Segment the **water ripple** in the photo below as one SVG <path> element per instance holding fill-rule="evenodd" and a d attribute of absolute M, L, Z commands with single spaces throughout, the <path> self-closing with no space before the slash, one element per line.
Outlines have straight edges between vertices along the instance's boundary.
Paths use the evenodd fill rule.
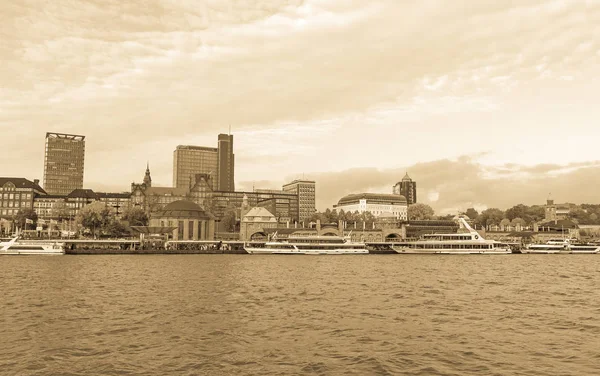
<path fill-rule="evenodd" d="M 600 356 L 597 351 L 600 307 L 595 279 L 600 269 L 600 258 L 592 257 L 414 257 L 264 257 L 225 255 L 6 257 L 0 259 L 2 282 L 0 375 L 98 374 L 107 375 L 271 375 L 294 374 L 327 375 L 467 375 L 471 374 L 504 375 L 600 374 Z"/>

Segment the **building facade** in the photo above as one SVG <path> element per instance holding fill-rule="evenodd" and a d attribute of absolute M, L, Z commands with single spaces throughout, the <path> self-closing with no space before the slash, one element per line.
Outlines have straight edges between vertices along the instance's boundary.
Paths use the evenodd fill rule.
<path fill-rule="evenodd" d="M 29 209 L 34 210 L 34 199 L 36 195 L 46 195 L 45 190 L 40 187 L 38 179 L 31 181 L 24 178 L 0 177 L 0 217 L 7 220 L 11 219 L 21 210 Z"/>
<path fill-rule="evenodd" d="M 403 195 L 389 194 L 361 193 L 348 195 L 339 200 L 338 204 L 333 207 L 339 211 L 343 210 L 346 212 L 354 212 L 358 211 L 359 213 L 370 212 L 374 217 L 387 216 L 391 213 L 396 219 L 403 221 L 407 221 L 407 201 Z"/>
<path fill-rule="evenodd" d="M 215 191 L 235 191 L 234 173 L 233 135 L 223 134 L 219 134 L 216 148 L 200 146 L 184 145 L 179 145 L 174 152 L 173 157 L 173 187 L 178 188 L 190 188 L 193 184 L 195 175 L 200 174 L 210 176 L 212 186 L 210 187 Z"/>
<path fill-rule="evenodd" d="M 221 191 L 228 191 L 230 192 L 235 190 L 234 177 L 234 165 L 233 142 L 233 135 L 225 134 L 218 134 L 218 160 L 217 183 L 216 190 Z"/>
<path fill-rule="evenodd" d="M 44 179 L 44 189 L 48 194 L 67 195 L 75 189 L 81 189 L 83 186 L 84 170 L 85 148 L 85 136 L 47 132 L 45 142 Z"/>
<path fill-rule="evenodd" d="M 413 205 L 411 204 L 417 203 L 417 191 L 416 182 L 411 179 L 407 172 L 403 179 L 399 182 L 394 185 L 393 190 L 393 194 L 405 196 L 408 205 Z"/>
<path fill-rule="evenodd" d="M 308 223 L 313 214 L 316 212 L 316 185 L 315 181 L 307 180 L 295 180 L 282 186 L 283 192 L 295 194 L 298 198 L 298 221 Z"/>
<path fill-rule="evenodd" d="M 179 200 L 168 204 L 163 208 L 152 213 L 150 219 L 150 226 L 157 227 L 175 227 L 171 235 L 172 240 L 213 240 L 215 237 L 215 222 L 213 217 L 199 206 L 191 201 L 183 200 Z"/>
<path fill-rule="evenodd" d="M 204 174 L 213 176 L 217 176 L 219 165 L 219 152 L 217 148 L 204 147 L 200 146 L 183 145 L 179 145 L 174 152 L 173 157 L 173 187 L 178 188 L 187 188 L 190 184 L 190 180 L 197 174 Z M 215 183 L 212 188 L 217 190 L 216 179 L 213 179 Z"/>
<path fill-rule="evenodd" d="M 548 198 L 545 207 L 545 221 L 551 221 L 564 220 L 568 219 L 570 212 L 570 206 L 567 204 L 555 204 L 553 198 Z"/>

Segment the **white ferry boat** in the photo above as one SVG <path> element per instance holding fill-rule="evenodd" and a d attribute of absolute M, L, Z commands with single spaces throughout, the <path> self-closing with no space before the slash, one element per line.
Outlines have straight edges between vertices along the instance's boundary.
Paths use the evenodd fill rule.
<path fill-rule="evenodd" d="M 571 239 L 550 239 L 544 244 L 529 244 L 526 248 L 521 250 L 521 253 L 534 254 L 595 254 L 600 252 L 600 246 L 594 245 L 571 243 Z"/>
<path fill-rule="evenodd" d="M 9 238 L 0 239 L 0 255 L 61 255 L 65 253 L 64 247 L 64 243 L 48 241 L 28 241 L 20 240 L 18 236 L 17 237 Z"/>
<path fill-rule="evenodd" d="M 264 247 L 246 246 L 244 248 L 249 254 L 285 254 L 308 255 L 336 255 L 359 254 L 368 254 L 369 252 L 366 248 L 364 243 L 351 242 L 346 238 L 335 236 L 313 236 L 291 237 L 284 239 L 277 239 L 275 234 L 274 239 L 264 244 Z"/>
<path fill-rule="evenodd" d="M 466 222 L 465 218 L 459 217 L 459 221 L 468 232 L 464 233 L 438 234 L 431 234 L 423 235 L 419 240 L 397 243 L 392 244 L 392 249 L 400 254 L 507 254 L 512 253 L 511 249 L 508 245 L 492 240 L 486 240 Z"/>

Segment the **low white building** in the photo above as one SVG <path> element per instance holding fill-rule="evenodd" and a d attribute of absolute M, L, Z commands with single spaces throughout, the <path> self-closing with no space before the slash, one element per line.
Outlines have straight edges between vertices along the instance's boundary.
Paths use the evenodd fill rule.
<path fill-rule="evenodd" d="M 360 213 L 369 212 L 376 217 L 393 215 L 396 218 L 400 220 L 407 220 L 407 201 L 405 197 L 401 195 L 391 194 L 363 193 L 351 194 L 346 196 L 339 200 L 338 204 L 333 207 L 339 212 L 342 210 L 353 213 L 357 211 Z"/>

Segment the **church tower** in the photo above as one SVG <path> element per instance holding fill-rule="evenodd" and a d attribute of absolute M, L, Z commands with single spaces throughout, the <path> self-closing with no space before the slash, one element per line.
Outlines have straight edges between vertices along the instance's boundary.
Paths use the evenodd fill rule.
<path fill-rule="evenodd" d="M 146 185 L 146 188 L 150 188 L 151 186 L 152 181 L 149 168 L 149 164 L 147 161 L 147 168 L 145 172 L 145 175 L 142 183 Z"/>

